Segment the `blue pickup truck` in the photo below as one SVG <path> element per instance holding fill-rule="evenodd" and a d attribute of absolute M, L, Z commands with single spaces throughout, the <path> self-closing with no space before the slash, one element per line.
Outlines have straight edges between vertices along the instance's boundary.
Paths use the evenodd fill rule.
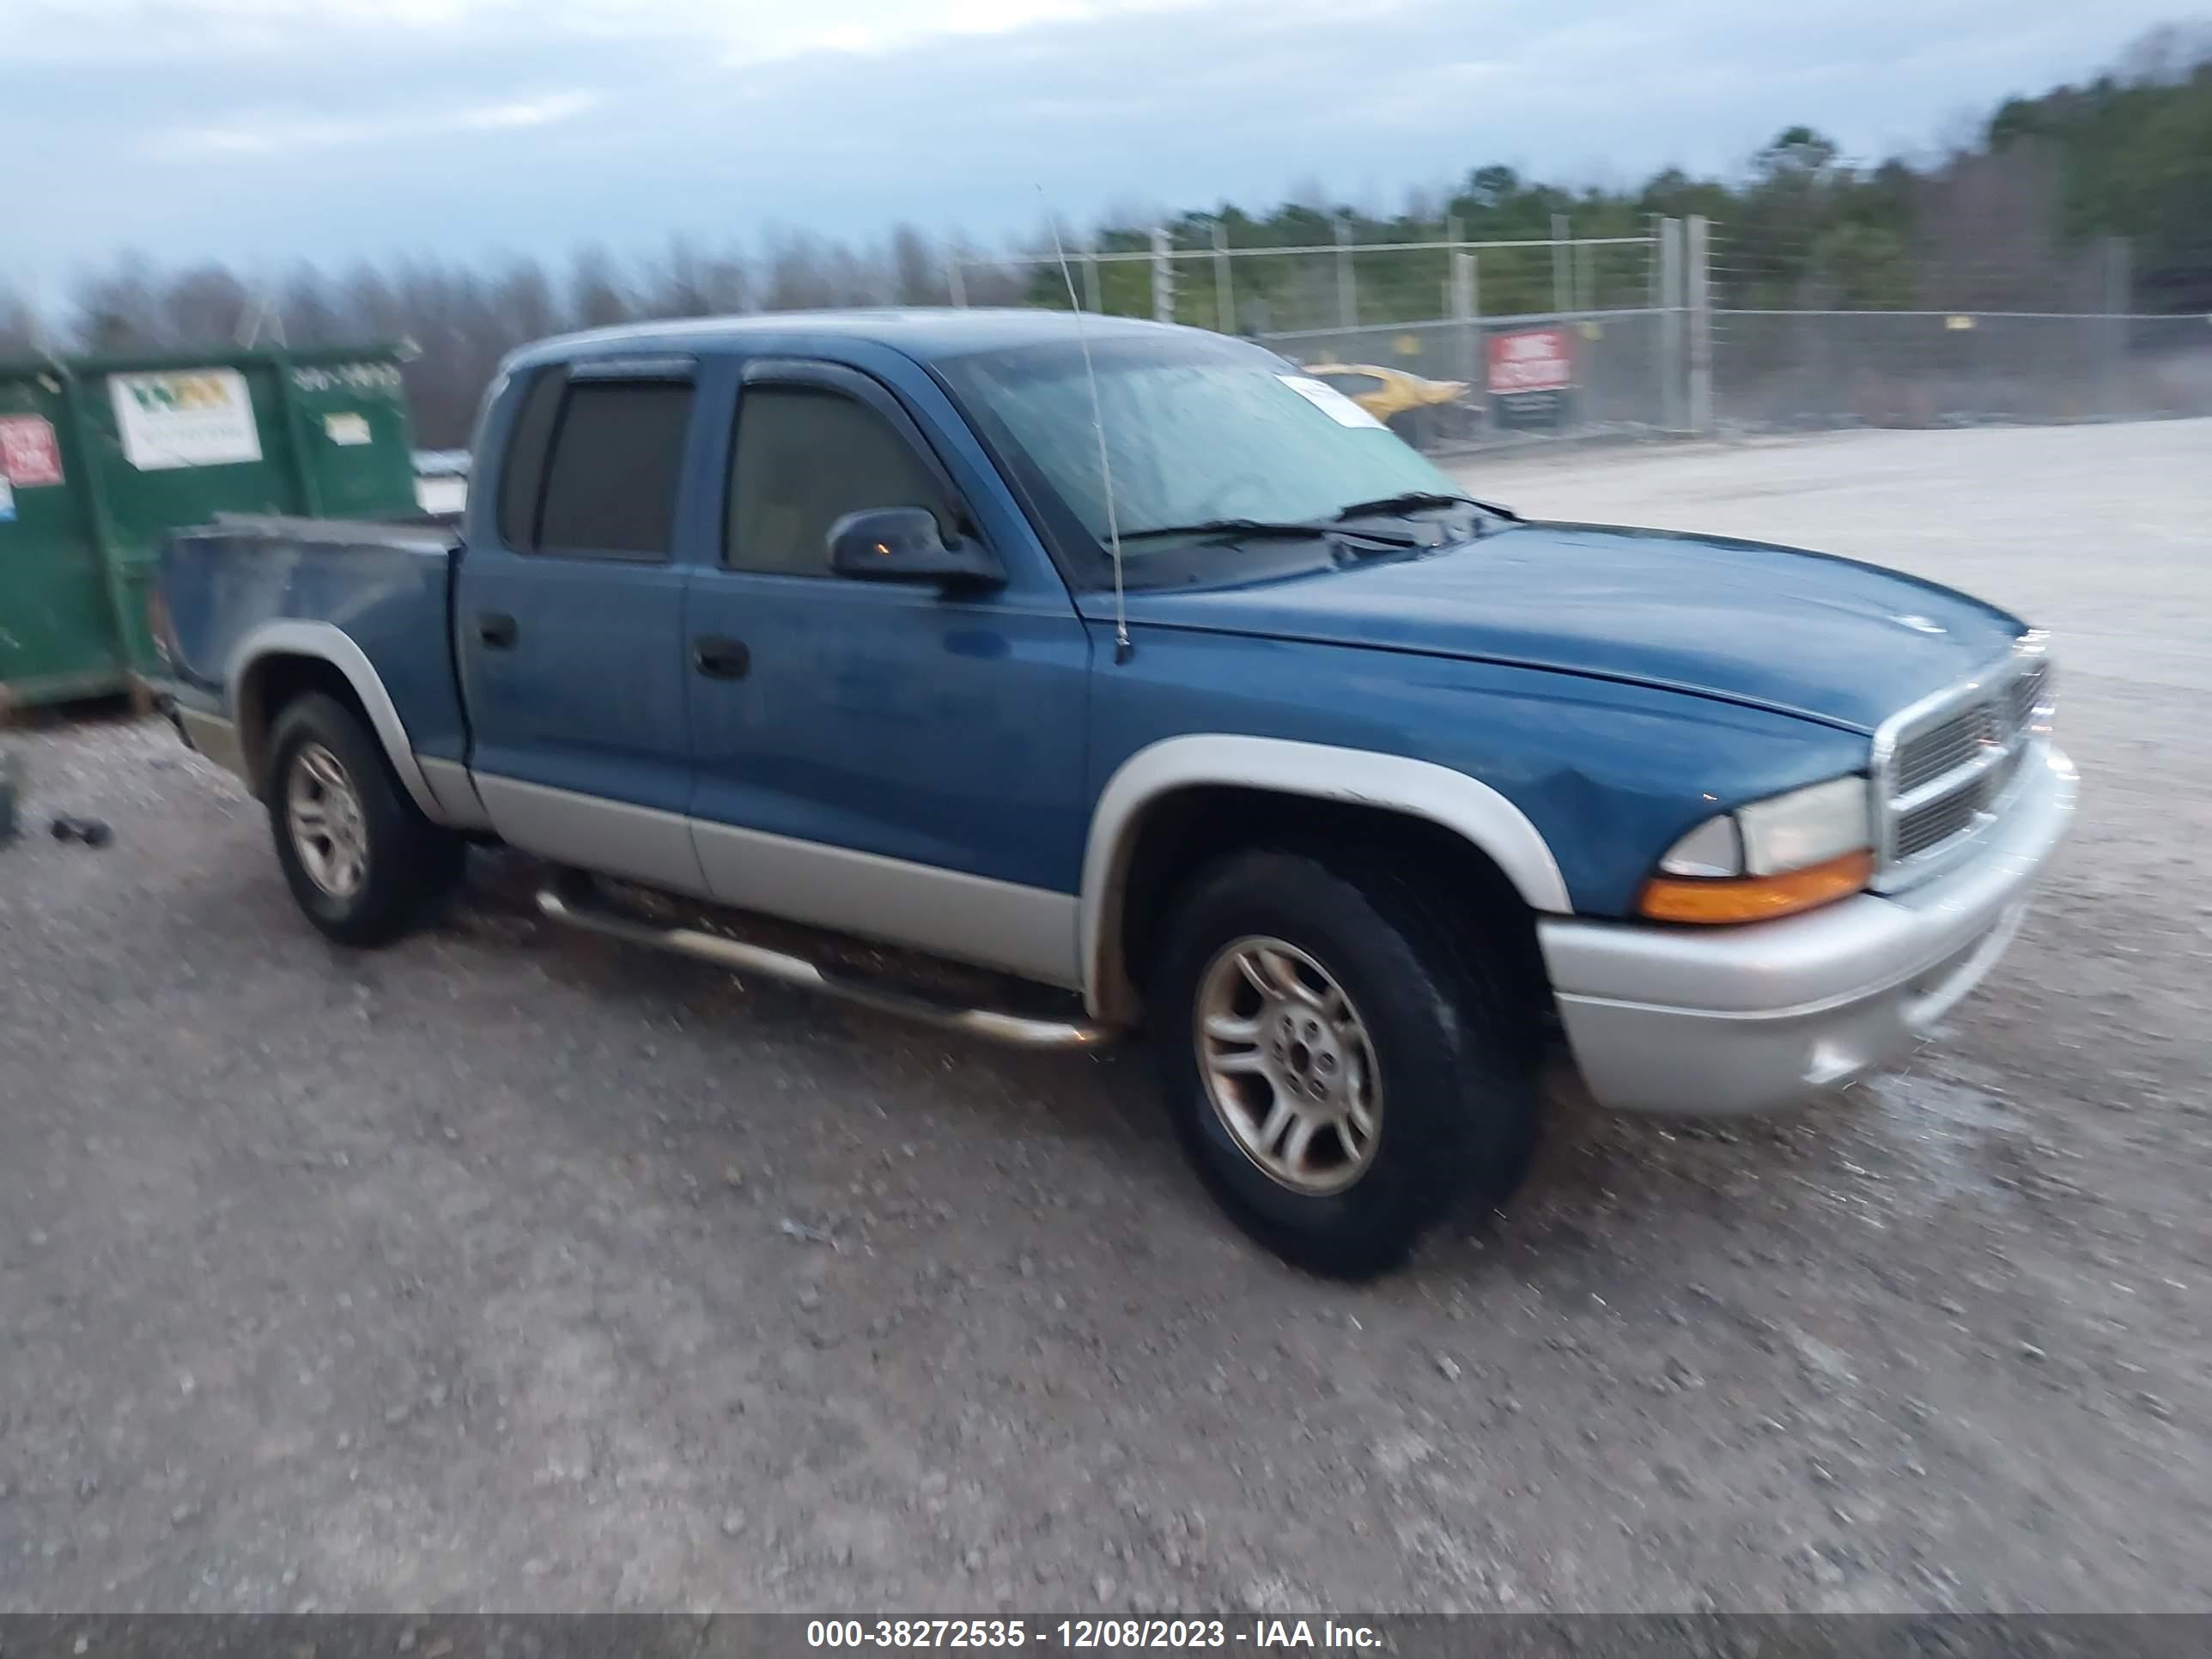
<path fill-rule="evenodd" d="M 1170 1119 L 1210 1188 L 1252 1235 L 1304 1267 L 1348 1277 L 1382 1271 L 1455 1206 L 1498 1203 L 1525 1170 L 1540 1120 L 1539 1068 L 1562 1045 L 1601 1103 L 1636 1110 L 1735 1113 L 1826 1090 L 1913 1049 L 2004 948 L 2074 807 L 2075 773 L 2049 738 L 2053 676 L 2045 636 L 1988 603 L 1868 563 L 1738 540 L 1522 519 L 1462 489 L 1346 398 L 1260 346 L 1186 329 L 1053 313 L 951 311 L 716 319 L 573 335 L 518 352 L 487 394 L 460 526 L 239 519 L 179 533 L 165 550 L 154 610 L 172 716 L 188 744 L 234 769 L 266 807 L 279 862 L 301 909 L 334 940 L 373 946 L 401 936 L 460 881 L 470 842 L 499 842 L 545 861 L 541 908 L 560 921 L 1018 1043 L 1079 1048 L 1143 1029 Z"/>

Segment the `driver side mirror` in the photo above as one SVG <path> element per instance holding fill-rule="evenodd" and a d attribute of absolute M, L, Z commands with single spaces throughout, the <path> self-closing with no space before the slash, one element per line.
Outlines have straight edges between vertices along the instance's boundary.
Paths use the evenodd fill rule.
<path fill-rule="evenodd" d="M 828 537 L 830 569 L 838 575 L 864 580 L 997 585 L 1005 582 L 1005 573 L 998 560 L 977 538 L 957 538 L 948 545 L 936 515 L 924 507 L 877 508 L 845 514 L 831 526 Z"/>

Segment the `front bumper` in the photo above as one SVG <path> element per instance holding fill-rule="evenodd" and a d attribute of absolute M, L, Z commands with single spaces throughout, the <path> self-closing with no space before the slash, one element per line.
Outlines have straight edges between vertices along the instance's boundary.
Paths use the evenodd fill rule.
<path fill-rule="evenodd" d="M 2017 931 L 2033 884 L 2063 836 L 2075 805 L 2077 774 L 2063 752 L 2044 744 L 2027 763 L 2035 769 L 2001 827 L 1971 862 L 1917 889 L 1890 896 L 1861 895 L 1801 916 L 1730 928 L 1704 929 L 1561 919 L 1540 921 L 1539 937 L 1570 1047 L 1593 1097 L 1623 1109 L 1691 1113 L 1744 1112 L 1780 1104 L 1839 1085 L 1914 1050 L 1946 1012 L 1982 978 Z"/>

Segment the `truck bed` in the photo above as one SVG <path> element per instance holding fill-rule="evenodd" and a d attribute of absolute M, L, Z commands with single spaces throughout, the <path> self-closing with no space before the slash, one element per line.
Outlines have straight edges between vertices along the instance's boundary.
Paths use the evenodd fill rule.
<path fill-rule="evenodd" d="M 169 608 L 171 690 L 183 708 L 227 719 L 236 718 L 229 702 L 238 671 L 247 657 L 307 629 L 333 628 L 351 641 L 373 666 L 418 755 L 460 763 L 466 757 L 466 730 L 453 659 L 449 595 L 458 530 L 444 514 L 359 521 L 237 514 L 173 534 L 161 552 L 161 588 Z"/>

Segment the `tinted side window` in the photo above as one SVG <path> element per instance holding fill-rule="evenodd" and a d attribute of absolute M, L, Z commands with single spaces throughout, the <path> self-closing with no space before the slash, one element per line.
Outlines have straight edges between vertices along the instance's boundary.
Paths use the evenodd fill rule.
<path fill-rule="evenodd" d="M 943 512 L 945 494 L 905 437 L 877 411 L 841 393 L 817 387 L 759 385 L 745 387 L 739 398 L 724 557 L 732 568 L 791 574 L 827 574 L 829 528 L 848 513 L 878 507 L 923 507 Z"/>
<path fill-rule="evenodd" d="M 1382 389 L 1384 383 L 1378 376 L 1362 374 L 1329 374 L 1316 377 L 1344 395 L 1352 397 L 1375 392 Z"/>
<path fill-rule="evenodd" d="M 656 559 L 668 556 L 693 393 L 690 384 L 663 381 L 581 381 L 570 384 L 552 443 L 537 546 L 540 550 Z"/>
<path fill-rule="evenodd" d="M 499 538 L 510 548 L 526 549 L 535 545 L 537 510 L 542 492 L 545 459 L 565 381 L 565 373 L 557 368 L 537 370 L 522 390 L 501 475 L 496 520 Z"/>

